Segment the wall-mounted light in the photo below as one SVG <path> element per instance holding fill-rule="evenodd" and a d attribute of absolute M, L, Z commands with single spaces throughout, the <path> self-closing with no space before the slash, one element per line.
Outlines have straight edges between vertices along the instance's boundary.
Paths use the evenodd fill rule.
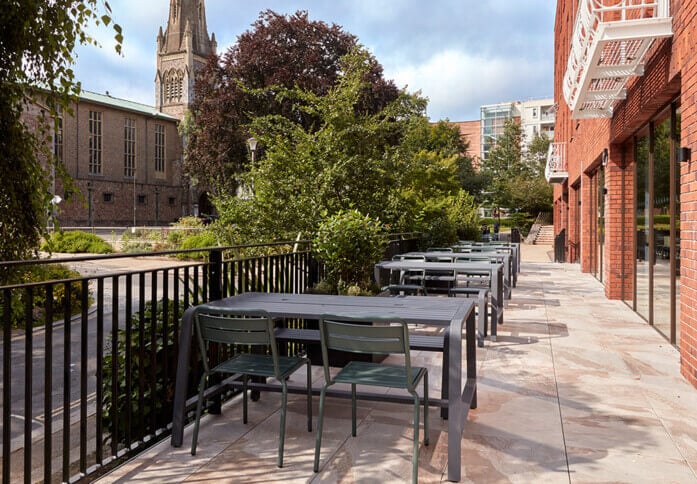
<path fill-rule="evenodd" d="M 607 166 L 608 162 L 608 150 L 609 149 L 605 148 L 602 153 L 601 158 L 601 163 L 603 167 Z"/>
<path fill-rule="evenodd" d="M 679 149 L 678 156 L 678 161 L 681 162 L 690 162 L 691 160 L 691 149 L 688 147 L 682 147 Z"/>
<path fill-rule="evenodd" d="M 603 195 L 607 195 L 608 191 L 608 190 L 605 186 L 602 191 Z"/>

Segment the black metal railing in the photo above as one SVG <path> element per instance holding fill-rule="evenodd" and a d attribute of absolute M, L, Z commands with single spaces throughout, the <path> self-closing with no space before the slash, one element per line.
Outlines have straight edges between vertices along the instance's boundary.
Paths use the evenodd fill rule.
<path fill-rule="evenodd" d="M 173 392 L 179 343 L 179 321 L 186 307 L 248 291 L 303 293 L 324 278 L 324 267 L 312 255 L 308 241 L 230 247 L 102 256 L 79 256 L 62 259 L 0 262 L 1 273 L 17 272 L 29 266 L 59 263 L 69 265 L 101 264 L 106 268 L 123 258 L 126 269 L 101 269 L 94 275 L 35 283 L 0 286 L 0 321 L 3 325 L 2 336 L 2 482 L 65 482 L 92 478 L 167 436 L 171 428 Z M 416 249 L 418 234 L 396 234 L 391 239 L 385 256 Z M 164 257 L 206 252 L 206 261 L 181 261 Z M 276 253 L 246 257 L 240 254 L 251 251 Z M 138 271 L 128 265 L 150 265 Z M 193 362 L 192 375 L 201 371 Z"/>
<path fill-rule="evenodd" d="M 174 384 L 180 315 L 189 306 L 247 291 L 302 292 L 321 279 L 323 268 L 312 256 L 307 243 L 301 243 L 301 250 L 271 255 L 228 259 L 225 254 L 252 247 L 271 248 L 267 245 L 206 249 L 207 262 L 157 262 L 162 265 L 152 269 L 103 272 L 93 276 L 36 283 L 8 285 L 0 288 L 0 320 L 3 324 L 2 339 L 2 482 L 70 481 L 97 473 L 166 436 L 171 419 L 171 398 Z M 147 254 L 74 257 L 57 261 L 64 264 L 108 262 L 127 257 L 136 260 L 198 251 L 172 251 Z M 18 270 L 25 266 L 58 262 L 33 260 L 2 263 L 4 271 Z M 277 243 L 275 247 L 292 247 L 291 243 Z"/>
<path fill-rule="evenodd" d="M 556 235 L 554 239 L 554 261 L 559 263 L 566 262 L 566 229 L 562 229 L 559 234 Z"/>

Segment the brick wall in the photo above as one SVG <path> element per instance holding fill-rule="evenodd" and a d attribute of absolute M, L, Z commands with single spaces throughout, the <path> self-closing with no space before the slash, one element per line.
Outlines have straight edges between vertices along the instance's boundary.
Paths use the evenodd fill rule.
<path fill-rule="evenodd" d="M 63 119 L 63 163 L 74 184 L 72 188 L 64 186 L 58 181 L 55 192 L 65 200 L 59 204 L 58 220 L 62 226 L 83 226 L 88 224 L 90 207 L 92 212 L 92 224 L 96 226 L 128 226 L 134 223 L 134 207 L 136 225 L 171 223 L 188 211 L 188 199 L 181 172 L 182 142 L 177 130 L 177 122 L 170 119 L 122 109 L 81 99 L 74 107 L 74 117 L 66 113 Z M 102 112 L 102 174 L 89 174 L 89 111 Z M 135 121 L 136 132 L 135 145 L 136 152 L 135 201 L 133 178 L 124 174 L 124 125 L 127 118 Z M 155 167 L 155 125 L 163 126 L 165 134 L 165 172 L 157 171 Z"/>
<path fill-rule="evenodd" d="M 691 147 L 693 154 L 691 163 L 681 163 L 681 269 L 680 292 L 680 339 L 681 373 L 697 388 L 697 243 L 695 242 L 697 233 L 697 52 L 694 47 L 697 36 L 697 2 L 682 1 L 679 13 L 675 17 L 675 48 L 673 69 L 680 71 L 681 95 L 682 100 L 681 111 L 681 146 Z"/>
<path fill-rule="evenodd" d="M 555 202 L 569 197 L 569 221 L 556 223 L 557 230 L 568 224 L 570 241 L 580 236 L 580 263 L 583 271 L 591 270 L 589 247 L 592 242 L 589 228 L 593 218 L 582 208 L 589 204 L 591 195 L 589 184 L 598 156 L 608 148 L 608 164 L 605 171 L 605 186 L 608 191 L 605 208 L 605 236 L 604 279 L 606 296 L 613 299 L 630 299 L 633 291 L 633 267 L 635 255 L 634 208 L 633 137 L 652 120 L 656 119 L 676 100 L 680 103 L 681 125 L 680 146 L 689 147 L 695 154 L 693 163 L 680 163 L 680 208 L 681 212 L 680 229 L 681 252 L 680 277 L 680 319 L 679 323 L 681 372 L 697 388 L 697 219 L 697 49 L 693 48 L 697 40 L 697 2 L 673 0 L 670 5 L 673 18 L 673 38 L 655 41 L 645 57 L 644 75 L 633 78 L 627 83 L 627 98 L 615 104 L 612 119 L 573 120 L 563 97 L 562 85 L 574 23 L 575 8 L 579 3 L 574 0 L 558 0 L 555 30 L 555 100 L 559 106 L 555 131 L 555 141 L 567 143 L 567 157 L 570 177 L 566 184 L 554 187 Z M 582 209 L 576 212 L 574 200 L 578 192 Z M 580 217 L 581 233 L 574 231 Z"/>

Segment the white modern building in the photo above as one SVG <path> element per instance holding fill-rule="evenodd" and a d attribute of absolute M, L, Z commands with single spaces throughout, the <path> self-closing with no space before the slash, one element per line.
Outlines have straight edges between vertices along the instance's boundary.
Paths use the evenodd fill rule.
<path fill-rule="evenodd" d="M 491 148 L 497 137 L 503 134 L 506 121 L 511 118 L 516 119 L 520 122 L 524 136 L 523 147 L 538 134 L 544 134 L 550 139 L 554 137 L 555 107 L 553 98 L 535 100 L 522 101 L 513 101 L 481 106 L 480 110 L 481 160 L 486 159 Z"/>

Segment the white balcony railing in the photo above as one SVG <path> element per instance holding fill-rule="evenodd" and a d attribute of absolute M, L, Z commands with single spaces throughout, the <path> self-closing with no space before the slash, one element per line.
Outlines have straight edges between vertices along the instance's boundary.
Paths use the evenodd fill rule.
<path fill-rule="evenodd" d="M 549 145 L 546 167 L 545 168 L 545 176 L 549 184 L 550 183 L 563 183 L 568 177 L 566 158 L 566 143 L 562 142 L 554 142 Z"/>
<path fill-rule="evenodd" d="M 643 74 L 643 62 L 645 53 L 655 39 L 672 36 L 672 19 L 669 12 L 669 0 L 580 0 L 571 45 L 563 86 L 564 95 L 575 119 L 584 118 L 611 117 L 614 102 L 626 97 L 625 85 L 629 77 Z"/>

